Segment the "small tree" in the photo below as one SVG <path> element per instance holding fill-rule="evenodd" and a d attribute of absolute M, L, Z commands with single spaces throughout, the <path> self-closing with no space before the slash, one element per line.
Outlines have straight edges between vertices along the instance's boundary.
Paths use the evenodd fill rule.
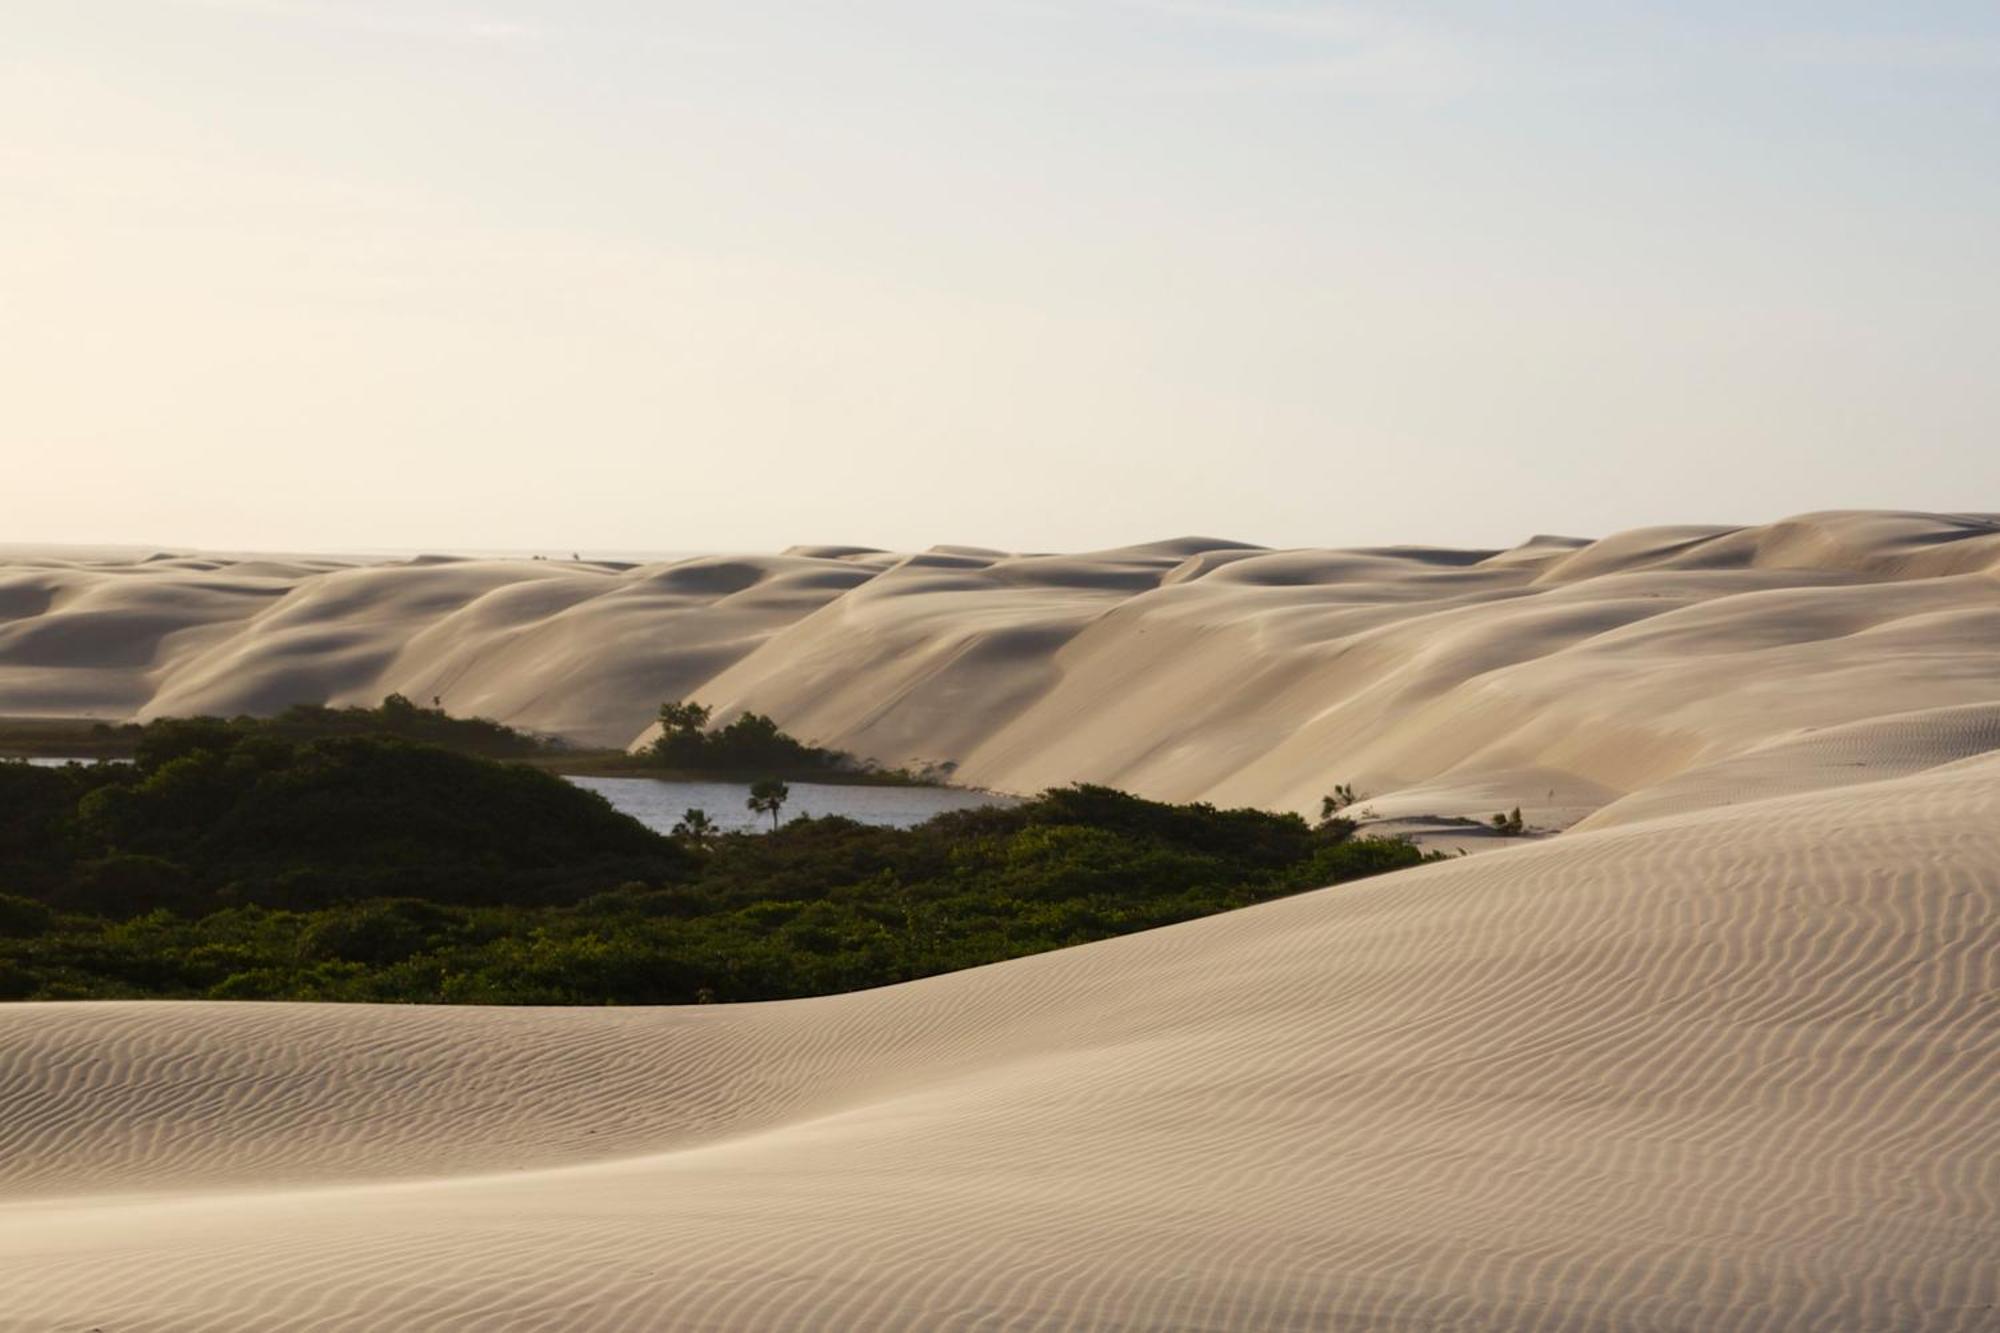
<path fill-rule="evenodd" d="M 670 733 L 700 733 L 707 728 L 713 709 L 693 701 L 682 702 L 666 702 L 661 704 L 658 716 L 663 732 Z"/>
<path fill-rule="evenodd" d="M 1322 797 L 1320 816 L 1320 823 L 1325 824 L 1330 822 L 1343 811 L 1355 804 L 1359 798 L 1353 784 L 1339 784 L 1334 787 L 1333 793 Z"/>
<path fill-rule="evenodd" d="M 414 717 L 420 710 L 408 697 L 400 693 L 391 693 L 383 699 L 380 710 L 385 720 L 390 723 L 406 721 Z"/>
<path fill-rule="evenodd" d="M 1491 818 L 1491 824 L 1495 831 L 1503 836 L 1519 836 L 1523 834 L 1525 827 L 1522 813 L 1518 805 L 1508 814 L 1495 813 Z"/>
<path fill-rule="evenodd" d="M 658 714 L 660 733 L 652 748 L 655 761 L 668 765 L 700 766 L 710 747 L 710 738 L 704 733 L 713 710 L 694 701 L 661 703 Z"/>
<path fill-rule="evenodd" d="M 689 808 L 671 830 L 671 836 L 697 849 L 705 850 L 712 845 L 720 830 L 713 820 L 700 808 Z"/>
<path fill-rule="evenodd" d="M 753 812 L 770 814 L 775 832 L 779 825 L 779 813 L 789 796 L 788 784 L 776 779 L 764 779 L 753 784 L 746 806 Z"/>

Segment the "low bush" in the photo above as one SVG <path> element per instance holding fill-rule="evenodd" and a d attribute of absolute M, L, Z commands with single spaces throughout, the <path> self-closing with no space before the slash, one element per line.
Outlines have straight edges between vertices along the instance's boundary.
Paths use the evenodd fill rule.
<path fill-rule="evenodd" d="M 0 997 L 54 999 L 140 996 L 509 1004 L 685 1003 L 801 997 L 891 983 L 1159 926 L 1429 860 L 1408 841 L 1355 838 L 1345 820 L 1312 827 L 1294 815 L 1158 803 L 1094 785 L 1060 788 L 1018 805 L 952 812 L 903 830 L 833 818 L 792 820 L 772 832 L 660 836 L 554 775 L 392 738 L 347 735 L 299 742 L 234 723 L 149 728 L 134 765 L 42 770 L 0 765 L 0 791 L 19 798 L 0 810 Z"/>

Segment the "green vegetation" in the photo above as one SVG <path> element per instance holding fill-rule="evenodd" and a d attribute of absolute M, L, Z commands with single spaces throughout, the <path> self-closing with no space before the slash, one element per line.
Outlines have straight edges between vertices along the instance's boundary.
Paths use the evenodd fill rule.
<path fill-rule="evenodd" d="M 1521 810 L 1517 805 L 1510 813 L 1496 813 L 1491 817 L 1490 824 L 1494 831 L 1503 836 L 1524 836 L 1526 829 Z"/>
<path fill-rule="evenodd" d="M 300 703 L 270 718 L 194 719 L 232 728 L 242 733 L 297 742 L 352 736 L 395 737 L 486 758 L 517 760 L 554 773 L 703 778 L 749 781 L 770 777 L 847 784 L 931 785 L 932 778 L 899 769 L 884 769 L 848 753 L 808 745 L 783 732 L 772 718 L 748 711 L 721 728 L 709 730 L 712 708 L 695 702 L 666 703 L 660 709 L 661 734 L 654 744 L 638 752 L 581 749 L 511 728 L 490 719 L 455 717 L 439 707 L 422 707 L 400 694 L 390 694 L 379 707 L 330 707 Z M 77 718 L 0 718 L 0 756 L 131 759 L 151 724 L 114 724 Z"/>
<path fill-rule="evenodd" d="M 1353 784 L 1337 784 L 1332 793 L 1322 797 L 1321 802 L 1319 826 L 1328 827 L 1340 822 L 1348 822 L 1351 831 L 1352 821 L 1343 821 L 1342 813 L 1355 805 L 1359 798 Z"/>
<path fill-rule="evenodd" d="M 723 728 L 708 730 L 712 708 L 690 701 L 664 703 L 659 710 L 660 736 L 641 758 L 650 763 L 673 770 L 713 775 L 763 774 L 781 771 L 795 773 L 831 772 L 856 766 L 850 755 L 807 745 L 784 733 L 771 718 L 748 711 Z"/>
<path fill-rule="evenodd" d="M 1323 821 L 1354 805 L 1359 798 L 1353 784 L 1336 784 L 1331 795 L 1322 796 L 1321 807 L 1321 817 Z"/>
<path fill-rule="evenodd" d="M 721 834 L 721 828 L 700 808 L 689 808 L 673 827 L 672 834 L 674 839 L 697 850 L 707 850 Z"/>
<path fill-rule="evenodd" d="M 400 694 L 389 694 L 378 708 L 332 708 L 309 704 L 296 705 L 269 719 L 236 718 L 232 724 L 257 734 L 298 742 L 344 736 L 383 736 L 438 746 L 455 752 L 491 758 L 522 758 L 559 751 L 559 745 L 488 719 L 454 717 L 439 707 L 421 707 Z"/>
<path fill-rule="evenodd" d="M 753 812 L 770 814 L 774 833 L 778 830 L 780 811 L 790 795 L 787 784 L 775 779 L 764 779 L 753 784 L 746 805 Z"/>
<path fill-rule="evenodd" d="M 77 758 L 124 758 L 129 756 L 141 727 L 130 724 L 116 726 L 96 719 L 68 717 L 10 717 L 0 717 L 0 758 L 19 757 L 26 758 L 52 755 Z"/>
<path fill-rule="evenodd" d="M 490 1003 L 670 1003 L 814 995 L 884 984 L 1167 924 L 1429 859 L 1405 841 L 1354 838 L 1343 820 L 1315 829 L 1294 815 L 1159 804 L 1095 786 L 1057 789 L 1023 805 L 951 812 L 910 830 L 875 828 L 836 818 L 793 820 L 768 834 L 720 833 L 695 810 L 666 838 L 613 811 L 601 798 L 543 772 L 386 737 L 340 736 L 297 742 L 269 728 L 202 718 L 146 726 L 129 765 L 52 769 L 0 763 L 0 998 L 37 999 L 147 996 Z"/>
<path fill-rule="evenodd" d="M 171 724 L 198 723 L 229 728 L 241 734 L 300 742 L 347 736 L 389 737 L 438 746 L 460 753 L 498 759 L 522 759 L 560 752 L 561 746 L 485 718 L 456 718 L 438 707 L 421 707 L 401 694 L 390 694 L 378 708 L 295 705 L 272 717 L 172 719 Z M 130 758 L 162 722 L 112 724 L 81 719 L 20 719 L 0 719 L 0 754 L 31 757 L 51 753 L 76 757 Z"/>
<path fill-rule="evenodd" d="M 547 773 L 390 738 L 340 737 L 299 744 L 215 718 L 149 723 L 130 764 L 38 768 L 0 763 L 0 891 L 24 894 L 61 908 L 119 917 L 161 908 L 195 915 L 244 901 L 302 910 L 377 896 L 413 896 L 444 902 L 560 902 L 627 879 L 662 880 L 686 874 L 692 854 L 615 811 L 602 798 Z"/>
<path fill-rule="evenodd" d="M 917 785 L 924 780 L 902 770 L 881 770 L 849 753 L 808 745 L 782 731 L 772 718 L 749 711 L 722 727 L 710 730 L 713 708 L 694 701 L 662 703 L 658 715 L 660 734 L 649 748 L 622 757 L 622 762 L 592 764 L 590 772 L 663 771 L 682 776 L 748 780 L 772 778 L 842 782 L 862 781 Z"/>

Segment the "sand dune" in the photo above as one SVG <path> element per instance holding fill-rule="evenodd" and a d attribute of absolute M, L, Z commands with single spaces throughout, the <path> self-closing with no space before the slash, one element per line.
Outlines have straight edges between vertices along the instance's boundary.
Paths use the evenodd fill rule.
<path fill-rule="evenodd" d="M 852 546 L 800 546 L 778 556 L 711 556 L 650 565 L 443 559 L 360 566 L 298 559 L 13 557 L 0 568 L 0 714 L 152 715 L 273 711 L 296 701 L 375 702 L 391 690 L 596 745 L 642 741 L 660 699 L 697 695 L 722 711 L 768 711 L 798 735 L 892 764 L 950 764 L 961 781 L 1016 792 L 1074 780 L 1101 780 L 1150 795 L 1309 810 L 1336 781 L 1358 784 L 1387 816 L 1480 817 L 1519 804 L 1532 824 L 1562 828 L 1622 798 L 1819 729 L 2000 698 L 2000 516 L 1847 512 L 1805 516 L 1759 527 L 1645 529 L 1596 541 L 1542 536 L 1504 552 L 1401 548 L 1279 551 L 1196 537 L 1085 555 L 1015 555 L 958 546 L 905 555 Z M 1678 809 L 1704 787 L 1683 784 Z"/>
<path fill-rule="evenodd" d="M 1089 776 L 1164 795 L 1305 806 L 1335 780 L 1360 781 L 1382 822 L 1499 850 L 1153 932 L 862 994 L 777 1004 L 654 1010 L 500 1010 L 154 1003 L 0 1006 L 0 1330 L 874 1328 L 1977 1330 L 2000 1319 L 2000 520 L 1842 513 L 1747 529 L 1659 529 L 1592 542 L 1544 536 L 1507 551 L 1274 551 L 1198 539 L 1077 557 L 823 547 L 642 566 L 440 560 L 395 564 L 17 558 L 0 586 L 0 711 L 216 712 L 402 691 L 591 739 L 632 740 L 658 697 L 688 692 L 884 759 L 952 759 L 966 778 L 1014 788 Z M 1449 822 L 1513 803 L 1561 836 L 1513 843 Z"/>
<path fill-rule="evenodd" d="M 1139 936 L 859 995 L 711 1011 L 499 1011 L 240 1005 L 55 1005 L 0 1008 L 0 1328 L 275 1329 L 1298 1327 L 1397 1329 L 1990 1329 L 2000 1297 L 2000 1023 L 1992 889 L 2000 866 L 2000 759 L 1983 756 L 1896 778 L 1659 818 L 1369 881 Z"/>

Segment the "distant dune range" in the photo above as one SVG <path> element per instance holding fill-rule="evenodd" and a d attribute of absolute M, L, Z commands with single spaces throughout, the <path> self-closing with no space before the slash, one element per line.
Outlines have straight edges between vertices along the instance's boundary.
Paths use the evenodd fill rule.
<path fill-rule="evenodd" d="M 137 563 L 16 559 L 0 569 L 0 713 L 122 717 L 276 711 L 294 702 L 375 703 L 390 691 L 601 747 L 643 740 L 658 701 L 675 696 L 772 714 L 794 735 L 892 764 L 954 763 L 957 781 L 1018 792 L 1083 779 L 1159 797 L 1309 810 L 1336 781 L 1357 784 L 1380 815 L 1483 815 L 1519 804 L 1532 824 L 1560 828 L 1672 780 L 1675 805 L 1765 791 L 1785 758 L 1761 771 L 1747 756 L 1812 730 L 1903 718 L 1882 736 L 1922 735 L 1944 752 L 1991 734 L 1990 713 L 1928 711 L 2000 703 L 2000 516 L 1841 512 L 1746 528 L 1649 528 L 1593 542 L 1546 536 L 1500 552 L 1416 548 L 1280 551 L 1196 538 L 1076 556 L 1016 556 L 951 546 L 909 556 L 849 547 L 801 547 L 777 556 L 712 556 L 639 566 L 430 558 L 387 564 L 161 556 Z M 1854 778 L 1902 771 L 1868 766 L 1905 744 L 1857 742 Z"/>
<path fill-rule="evenodd" d="M 1563 835 L 1120 939 L 861 994 L 772 1004 L 656 1010 L 502 1010 L 150 1003 L 0 1006 L 0 1330 L 1238 1328 L 1624 1330 L 1986 1330 L 2000 1319 L 2000 518 L 1841 512 L 1754 528 L 1649 530 L 1591 543 L 1542 538 L 1510 551 L 1270 551 L 1195 540 L 1073 558 L 822 550 L 616 569 L 552 562 L 81 564 L 20 556 L 0 585 L 0 714 L 255 712 L 303 699 L 371 701 L 392 690 L 595 742 L 630 743 L 662 696 L 768 711 L 795 733 L 888 761 L 955 760 L 962 780 L 1015 789 L 1087 777 L 1158 796 L 1305 808 L 1335 781 L 1357 781 L 1385 819 L 1481 814 L 1512 804 Z"/>

